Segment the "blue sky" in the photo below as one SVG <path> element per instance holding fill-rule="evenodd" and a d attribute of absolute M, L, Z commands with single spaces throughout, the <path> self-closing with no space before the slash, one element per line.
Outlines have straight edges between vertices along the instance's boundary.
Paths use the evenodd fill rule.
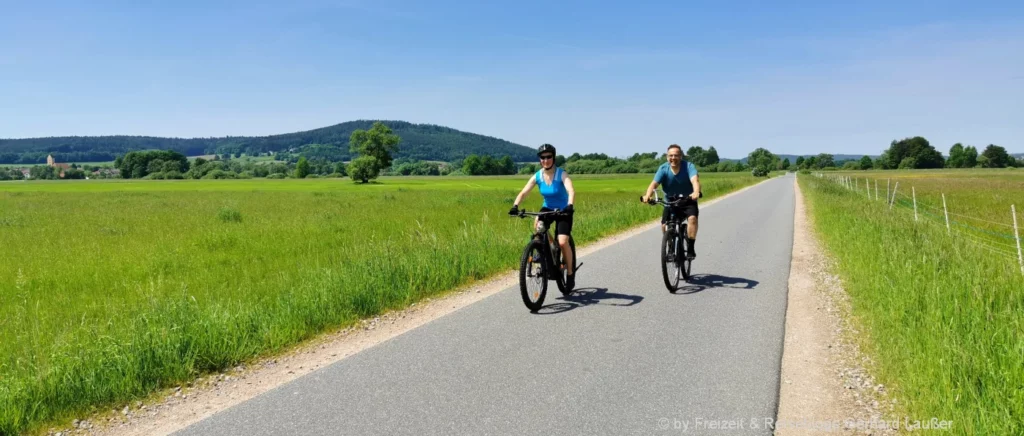
<path fill-rule="evenodd" d="M 316 128 L 354 119 L 394 119 L 443 125 L 535 146 L 549 141 L 563 154 L 597 152 L 621 156 L 640 151 L 662 151 L 667 144 L 715 146 L 723 157 L 742 157 L 758 146 L 780 153 L 879 153 L 894 139 L 921 134 L 945 154 L 955 141 L 978 146 L 997 144 L 1024 153 L 1024 2 L 870 1 L 836 3 L 817 1 L 777 2 L 573 2 L 335 1 L 326 0 L 185 2 L 0 1 L 0 138 L 76 135 L 128 134 L 185 137 L 276 134 Z"/>

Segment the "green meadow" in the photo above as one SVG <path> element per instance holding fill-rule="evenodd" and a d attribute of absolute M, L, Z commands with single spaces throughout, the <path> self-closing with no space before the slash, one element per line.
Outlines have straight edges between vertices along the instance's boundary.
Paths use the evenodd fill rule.
<path fill-rule="evenodd" d="M 851 172 L 844 175 L 860 178 L 859 189 L 849 190 L 832 181 L 810 175 L 800 175 L 800 181 L 816 231 L 837 262 L 838 272 L 851 299 L 854 320 L 862 327 L 862 346 L 874 359 L 874 371 L 898 401 L 898 418 L 952 420 L 955 434 L 1024 434 L 1024 283 L 1015 248 L 997 244 L 1014 244 L 1010 203 L 1018 206 L 1018 224 L 1024 224 L 1024 172 L 1009 170 L 946 170 L 922 171 Z M 884 201 L 886 178 L 901 182 L 892 210 Z M 864 180 L 865 175 L 881 182 L 881 200 L 868 200 Z M 944 193 L 952 223 L 947 231 L 942 203 Z M 912 209 L 916 190 L 918 218 Z"/>
<path fill-rule="evenodd" d="M 0 184 L 0 339 L 0 434 L 18 433 L 113 407 L 201 375 L 282 350 L 308 338 L 514 268 L 530 231 L 528 220 L 511 219 L 505 214 L 528 176 L 497 177 L 396 177 L 361 186 L 346 179 L 283 180 L 59 181 L 14 181 Z M 651 175 L 574 176 L 577 193 L 574 237 L 581 246 L 617 231 L 657 219 L 661 210 L 638 203 Z M 702 175 L 706 200 L 763 180 L 743 173 Z M 534 211 L 540 207 L 541 197 L 534 191 L 521 206 Z"/>

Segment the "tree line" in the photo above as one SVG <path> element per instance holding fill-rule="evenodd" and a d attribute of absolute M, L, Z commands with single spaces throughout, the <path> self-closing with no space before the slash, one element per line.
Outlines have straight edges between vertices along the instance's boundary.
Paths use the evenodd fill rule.
<path fill-rule="evenodd" d="M 531 162 L 516 163 L 510 155 L 496 157 L 472 153 L 463 158 L 450 161 L 427 161 L 405 157 L 394 158 L 404 145 L 404 139 L 383 123 L 377 121 L 366 130 L 357 129 L 351 133 L 346 154 L 340 154 L 337 147 L 320 144 L 307 144 L 290 153 L 278 153 L 274 162 L 257 162 L 239 159 L 240 154 L 228 153 L 216 155 L 211 159 L 197 158 L 191 162 L 184 154 L 174 150 L 132 151 L 116 157 L 114 163 L 122 178 L 157 179 L 180 179 L 349 177 L 356 181 L 366 183 L 383 175 L 418 175 L 422 176 L 531 174 L 541 169 L 532 155 Z M 685 157 L 703 172 L 726 172 L 749 171 L 756 176 L 767 176 L 771 171 L 821 170 L 838 169 L 851 170 L 939 168 L 995 168 L 1024 166 L 1024 160 L 1015 159 L 1002 147 L 990 143 L 980 155 L 976 148 L 958 143 L 952 146 L 947 159 L 924 138 L 918 136 L 895 141 L 876 159 L 864 155 L 861 159 L 837 160 L 830 154 L 823 153 L 815 156 L 798 156 L 794 163 L 763 148 L 756 148 L 743 160 L 721 160 L 715 147 L 693 146 L 686 150 Z M 627 158 L 619 158 L 600 153 L 556 155 L 556 164 L 573 174 L 653 173 L 666 161 L 664 152 L 635 153 Z M 60 168 L 36 166 L 30 170 L 30 178 L 59 179 Z M 63 173 L 66 179 L 83 178 L 99 168 L 80 168 L 73 165 Z M 2 170 L 0 180 L 21 179 L 22 173 L 16 170 Z M 343 160 L 346 156 L 355 156 L 346 164 Z"/>
<path fill-rule="evenodd" d="M 814 169 L 839 168 L 847 170 L 868 170 L 960 168 L 991 168 L 1024 167 L 1024 160 L 1012 157 L 1004 147 L 990 143 L 980 154 L 974 146 L 968 146 L 958 143 L 951 146 L 948 157 L 945 157 L 923 137 L 916 136 L 899 140 L 893 140 L 888 148 L 877 158 L 873 159 L 867 155 L 856 161 L 833 162 L 830 155 L 822 155 L 806 158 L 798 158 L 796 163 L 797 169 Z"/>

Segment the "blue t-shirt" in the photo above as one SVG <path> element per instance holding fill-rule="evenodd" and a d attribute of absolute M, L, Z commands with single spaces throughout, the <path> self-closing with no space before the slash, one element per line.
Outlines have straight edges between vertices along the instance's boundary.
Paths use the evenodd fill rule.
<path fill-rule="evenodd" d="M 537 185 L 540 193 L 543 197 L 544 201 L 542 206 L 551 209 L 564 209 L 568 204 L 568 193 L 562 180 L 563 172 L 561 168 L 557 168 L 551 184 L 546 184 L 542 174 L 543 170 L 539 170 L 535 175 Z"/>
<path fill-rule="evenodd" d="M 665 196 L 676 195 L 687 196 L 695 192 L 690 178 L 698 174 L 697 169 L 692 162 L 686 161 L 686 165 L 681 167 L 678 174 L 673 174 L 669 163 L 665 163 L 660 166 L 653 179 L 658 182 L 661 186 Z"/>

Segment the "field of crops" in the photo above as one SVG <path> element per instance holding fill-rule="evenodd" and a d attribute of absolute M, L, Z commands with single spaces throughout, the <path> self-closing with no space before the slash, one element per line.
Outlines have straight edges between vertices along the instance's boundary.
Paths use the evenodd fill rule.
<path fill-rule="evenodd" d="M 384 178 L 377 184 L 357 185 L 346 179 L 287 180 L 65 181 L 0 182 L 0 339 L 0 433 L 12 433 L 137 398 L 153 391 L 290 345 L 324 331 L 514 268 L 529 232 L 529 222 L 505 216 L 525 176 L 455 178 Z M 660 210 L 637 203 L 651 175 L 578 176 L 574 236 L 581 246 L 615 231 L 658 218 Z M 702 175 L 706 200 L 760 180 L 743 173 Z M 522 205 L 531 210 L 539 208 L 540 196 L 534 192 Z"/>
<path fill-rule="evenodd" d="M 898 171 L 842 174 L 856 179 L 852 190 L 827 178 L 801 174 L 800 180 L 816 230 L 837 262 L 838 272 L 851 299 L 854 317 L 863 328 L 865 349 L 875 358 L 875 372 L 898 400 L 900 418 L 953 420 L 957 434 L 1024 434 L 1024 326 L 1024 279 L 1015 252 L 1010 204 L 1018 206 L 1018 224 L 1024 224 L 1020 211 L 1024 203 L 1024 172 L 1009 170 L 952 170 L 948 171 Z M 868 199 L 864 176 L 880 181 L 881 200 Z M 886 179 L 900 183 L 892 209 L 885 202 Z M 944 193 L 951 223 L 947 230 L 942 202 Z M 916 220 L 913 208 L 914 196 L 919 206 Z"/>

